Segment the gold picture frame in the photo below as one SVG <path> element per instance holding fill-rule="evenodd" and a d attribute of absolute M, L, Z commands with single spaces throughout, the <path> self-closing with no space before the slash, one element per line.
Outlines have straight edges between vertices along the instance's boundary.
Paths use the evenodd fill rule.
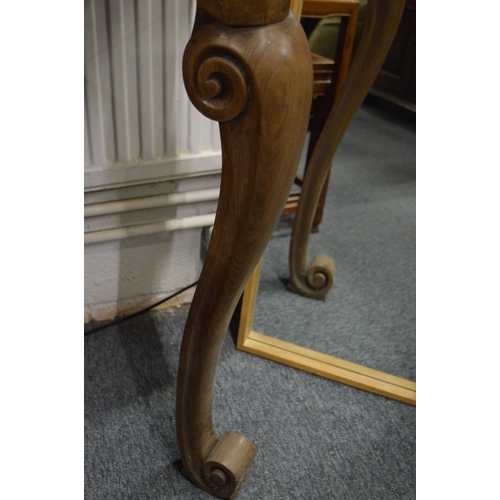
<path fill-rule="evenodd" d="M 252 329 L 261 272 L 262 262 L 262 257 L 252 275 L 244 291 L 239 325 L 237 337 L 237 349 L 274 361 L 354 387 L 412 405 L 416 405 L 416 383 L 408 380 L 328 355 L 306 348 L 257 332 Z"/>

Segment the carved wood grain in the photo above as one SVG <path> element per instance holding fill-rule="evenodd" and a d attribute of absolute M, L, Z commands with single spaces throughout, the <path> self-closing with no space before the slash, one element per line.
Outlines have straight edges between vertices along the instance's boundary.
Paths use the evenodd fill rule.
<path fill-rule="evenodd" d="M 234 498 L 246 478 L 249 465 L 255 455 L 255 447 L 247 439 L 232 431 L 218 439 L 212 423 L 212 400 L 216 367 L 223 340 L 236 305 L 251 274 L 263 252 L 281 214 L 293 181 L 304 143 L 312 95 L 312 64 L 306 38 L 296 18 L 290 13 L 283 20 L 268 25 L 253 27 L 229 27 L 225 16 L 222 23 L 199 8 L 192 36 L 185 50 L 183 68 L 186 90 L 194 105 L 205 115 L 220 122 L 223 164 L 220 196 L 214 228 L 200 279 L 187 320 L 182 343 L 178 375 L 176 416 L 177 434 L 185 475 L 199 487 L 219 498 Z"/>

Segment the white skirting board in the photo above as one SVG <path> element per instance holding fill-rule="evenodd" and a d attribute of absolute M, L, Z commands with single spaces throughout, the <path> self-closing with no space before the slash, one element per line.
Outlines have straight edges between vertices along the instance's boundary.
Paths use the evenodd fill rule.
<path fill-rule="evenodd" d="M 146 306 L 197 280 L 201 269 L 210 228 L 213 224 L 217 205 L 220 177 L 212 176 L 208 178 L 185 179 L 181 182 L 146 185 L 89 193 L 86 207 L 85 230 L 85 321 L 111 319 L 118 315 L 133 312 L 140 305 Z M 202 186 L 209 186 L 204 189 L 188 189 Z M 190 294 L 186 293 L 183 300 L 189 300 Z M 180 187 L 188 190 L 172 191 Z"/>
<path fill-rule="evenodd" d="M 85 245 L 85 295 L 84 314 L 86 322 L 112 319 L 117 316 L 129 314 L 152 304 L 198 280 L 203 263 L 210 228 L 201 227 L 168 232 L 163 232 L 94 244 Z M 190 301 L 193 293 L 191 290 L 183 293 L 172 302 L 164 305 L 168 307 Z"/>

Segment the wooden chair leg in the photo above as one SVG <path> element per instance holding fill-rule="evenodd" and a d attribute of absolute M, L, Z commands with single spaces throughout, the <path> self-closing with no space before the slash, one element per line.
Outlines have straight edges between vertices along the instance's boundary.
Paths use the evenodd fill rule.
<path fill-rule="evenodd" d="M 397 30 L 404 6 L 405 0 L 369 0 L 364 27 L 360 42 L 344 83 L 322 130 L 308 166 L 308 172 L 304 179 L 292 231 L 289 258 L 290 278 L 289 289 L 308 297 L 324 300 L 333 284 L 335 265 L 332 259 L 326 255 L 319 255 L 313 258 L 311 265 L 307 267 L 307 248 L 315 211 L 309 207 L 316 207 L 335 152 L 352 118 L 362 102 L 380 69 Z"/>
<path fill-rule="evenodd" d="M 281 21 L 257 26 L 231 26 L 212 17 L 219 12 L 211 5 L 210 15 L 200 9 L 206 4 L 215 4 L 208 1 L 199 2 L 193 34 L 185 50 L 183 68 L 185 85 L 192 103 L 206 116 L 220 122 L 223 164 L 220 196 L 214 228 L 198 286 L 189 312 L 182 343 L 178 375 L 176 419 L 178 441 L 185 475 L 200 488 L 219 498 L 234 498 L 246 478 L 249 466 L 257 451 L 251 442 L 235 432 L 227 432 L 219 440 L 214 430 L 212 419 L 213 386 L 220 349 L 235 307 L 252 272 L 265 248 L 284 207 L 304 145 L 312 95 L 312 66 L 307 41 L 299 23 L 292 14 L 287 14 Z"/>
<path fill-rule="evenodd" d="M 319 232 L 319 225 L 322 221 L 323 212 L 327 194 L 330 175 L 329 171 L 325 180 L 318 202 L 315 213 L 311 230 L 311 233 L 315 233 Z"/>

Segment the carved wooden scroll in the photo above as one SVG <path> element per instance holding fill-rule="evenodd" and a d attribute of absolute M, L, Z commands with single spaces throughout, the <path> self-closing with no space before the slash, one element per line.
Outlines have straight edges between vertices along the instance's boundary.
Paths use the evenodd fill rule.
<path fill-rule="evenodd" d="M 246 478 L 249 466 L 256 452 L 252 443 L 236 432 L 227 432 L 218 440 L 212 422 L 212 403 L 214 379 L 221 346 L 235 307 L 252 272 L 263 252 L 279 218 L 291 188 L 304 143 L 312 96 L 312 66 L 307 41 L 299 23 L 289 11 L 289 0 L 258 0 L 251 2 L 224 0 L 199 0 L 194 30 L 185 51 L 183 68 L 186 89 L 194 105 L 206 116 L 220 122 L 223 164 L 220 196 L 214 228 L 198 286 L 189 313 L 182 343 L 178 376 L 176 417 L 178 439 L 185 475 L 202 489 L 220 498 L 234 498 Z"/>
<path fill-rule="evenodd" d="M 328 175 L 334 154 L 352 118 L 364 99 L 384 60 L 397 30 L 405 2 L 404 0 L 369 0 L 362 36 L 353 61 L 341 90 L 323 128 L 308 165 L 301 191 L 300 199 L 295 215 L 291 238 L 289 258 L 290 278 L 288 289 L 308 297 L 324 300 L 333 283 L 335 267 L 333 260 L 328 255 L 319 255 L 313 258 L 311 264 L 307 266 L 307 248 L 316 208 L 323 185 Z"/>

